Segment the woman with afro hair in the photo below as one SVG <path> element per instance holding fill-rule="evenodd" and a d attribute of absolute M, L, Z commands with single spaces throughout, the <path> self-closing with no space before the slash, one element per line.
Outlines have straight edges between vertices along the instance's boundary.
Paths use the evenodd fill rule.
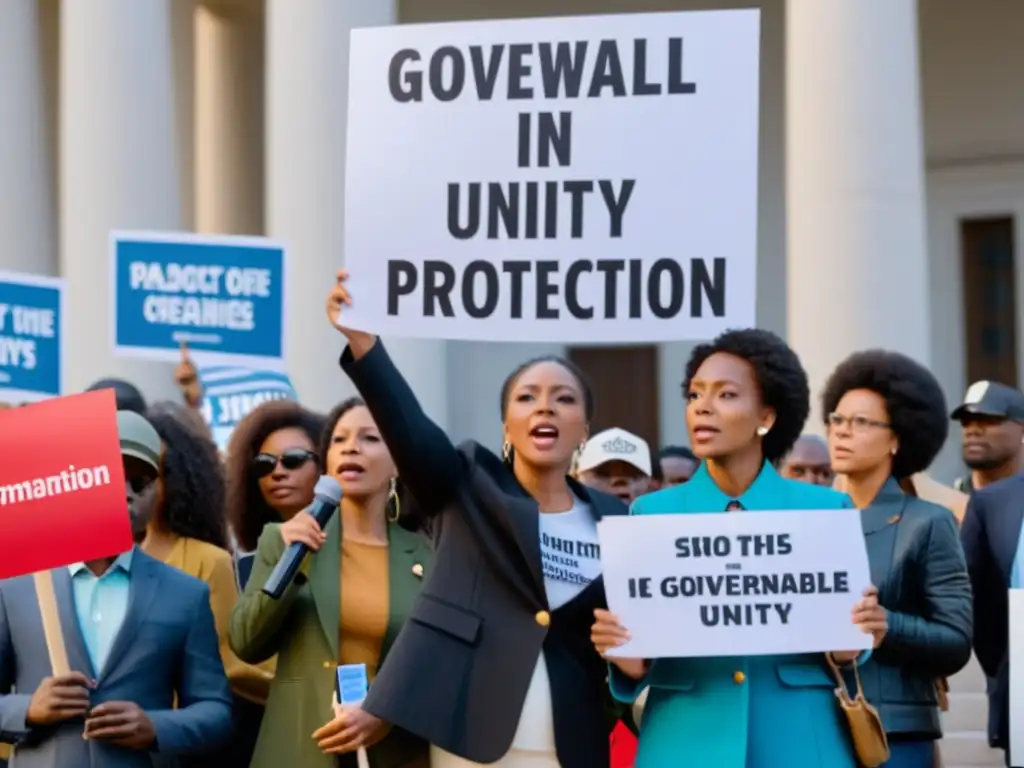
<path fill-rule="evenodd" d="M 890 768 L 930 768 L 935 758 L 935 741 L 942 737 L 936 681 L 958 672 L 970 659 L 972 632 L 972 597 L 954 515 L 946 508 L 905 493 L 912 476 L 927 469 L 945 442 L 949 421 L 941 386 L 927 369 L 902 354 L 877 349 L 852 354 L 836 368 L 826 384 L 822 398 L 832 466 L 854 504 L 861 510 L 872 576 L 887 616 L 887 632 L 860 674 L 866 698 L 879 710 L 891 744 Z"/>
<path fill-rule="evenodd" d="M 635 768 L 854 768 L 858 765 L 847 724 L 843 721 L 833 692 L 836 685 L 824 652 L 803 654 L 705 658 L 611 659 L 610 682 L 614 697 L 631 703 L 645 687 L 649 687 Z M 780 477 L 772 464 L 787 454 L 802 431 L 809 412 L 809 389 L 806 375 L 795 353 L 778 337 L 764 330 L 734 330 L 695 348 L 686 367 L 683 394 L 687 401 L 686 420 L 693 452 L 701 463 L 689 482 L 641 497 L 634 502 L 633 514 L 744 513 L 760 510 L 824 510 L 850 507 L 849 498 L 831 489 Z M 852 606 L 854 623 L 877 638 L 884 632 L 884 617 L 872 587 Z M 629 634 L 608 611 L 598 611 L 591 637 L 601 654 L 625 642 Z M 871 652 L 837 651 L 829 654 L 836 665 L 865 660 Z"/>

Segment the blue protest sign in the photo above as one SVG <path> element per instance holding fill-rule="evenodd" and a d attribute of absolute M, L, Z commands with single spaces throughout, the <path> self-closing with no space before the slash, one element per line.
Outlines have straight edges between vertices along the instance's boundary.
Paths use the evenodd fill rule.
<path fill-rule="evenodd" d="M 63 280 L 31 275 L 0 272 L 0 400 L 10 403 L 36 401 L 61 394 L 62 374 L 62 356 L 61 331 L 63 316 Z"/>
<path fill-rule="evenodd" d="M 113 284 L 113 343 L 115 354 L 176 362 L 182 342 L 187 343 L 191 354 L 198 363 L 241 365 L 254 368 L 281 370 L 284 366 L 286 260 L 283 246 L 263 238 L 115 232 L 111 236 Z"/>
<path fill-rule="evenodd" d="M 207 366 L 196 369 L 203 391 L 201 412 L 213 435 L 214 442 L 224 451 L 233 431 L 241 420 L 259 405 L 272 400 L 298 400 L 288 375 L 273 371 L 255 371 L 243 368 L 224 366 Z"/>

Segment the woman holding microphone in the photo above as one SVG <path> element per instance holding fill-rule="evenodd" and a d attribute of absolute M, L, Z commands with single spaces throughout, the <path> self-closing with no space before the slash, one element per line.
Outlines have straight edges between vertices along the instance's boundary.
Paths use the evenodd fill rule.
<path fill-rule="evenodd" d="M 410 521 L 428 524 L 436 549 L 434 572 L 412 608 L 411 615 L 359 712 L 352 715 L 352 749 L 379 738 L 394 723 L 430 741 L 432 768 L 492 765 L 502 768 L 600 768 L 609 764 L 609 732 L 618 713 L 610 710 L 606 682 L 607 668 L 588 639 L 594 610 L 605 606 L 596 529 L 599 518 L 628 511 L 619 499 L 584 487 L 568 477 L 574 455 L 587 438 L 594 405 L 592 393 L 580 372 L 570 362 L 549 357 L 524 363 L 509 376 L 499 395 L 505 443 L 500 457 L 473 441 L 456 448 L 438 426 L 427 417 L 377 337 L 344 327 L 344 307 L 351 303 L 343 270 L 327 301 L 328 318 L 348 339 L 341 363 L 367 403 L 417 509 Z"/>
<path fill-rule="evenodd" d="M 356 397 L 340 404 L 330 413 L 320 444 L 319 465 L 340 484 L 343 494 L 340 508 L 322 531 L 312 516 L 300 511 L 281 524 L 268 524 L 260 536 L 251 578 L 231 617 L 229 633 L 232 648 L 243 660 L 255 664 L 277 654 L 277 665 L 251 768 L 357 768 L 357 755 L 348 746 L 346 709 L 332 705 L 338 665 L 363 665 L 369 682 L 384 664 L 431 563 L 428 542 L 396 525 L 401 506 L 397 495 L 395 465 L 366 406 Z M 425 768 L 428 745 L 401 729 L 394 729 L 378 742 L 364 744 L 371 768 Z M 278 601 L 261 591 L 287 546 L 300 541 L 312 552 L 300 572 Z"/>
<path fill-rule="evenodd" d="M 856 768 L 858 763 L 849 729 L 834 695 L 837 683 L 829 664 L 850 665 L 867 657 L 855 651 L 837 651 L 830 654 L 708 658 L 612 659 L 610 682 L 614 697 L 630 704 L 644 687 L 649 686 L 635 768 Z M 802 430 L 810 409 L 807 377 L 795 353 L 777 336 L 761 329 L 726 332 L 711 343 L 696 346 L 686 367 L 683 392 L 687 401 L 686 420 L 694 453 L 702 462 L 688 483 L 640 497 L 633 505 L 633 514 L 746 513 L 761 510 L 824 510 L 853 506 L 847 497 L 830 489 L 781 478 L 771 465 L 789 451 Z M 872 587 L 852 609 L 851 621 L 873 635 L 876 648 L 886 633 L 885 611 L 878 606 L 877 593 Z M 598 610 L 592 639 L 601 653 L 623 644 L 630 635 L 607 610 Z"/>

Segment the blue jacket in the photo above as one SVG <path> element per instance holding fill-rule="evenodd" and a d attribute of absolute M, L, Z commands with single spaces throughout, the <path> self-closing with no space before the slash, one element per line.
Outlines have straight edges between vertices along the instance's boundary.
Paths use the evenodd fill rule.
<path fill-rule="evenodd" d="M 147 768 L 178 765 L 179 758 L 216 747 L 232 738 L 232 698 L 219 652 L 207 584 L 136 549 L 132 559 L 130 596 L 126 615 L 102 670 L 93 669 L 78 622 L 69 569 L 60 567 L 52 572 L 56 599 L 70 667 L 98 681 L 91 695 L 91 705 L 117 700 L 134 702 L 146 712 L 156 731 L 157 741 L 154 751 L 137 751 L 83 738 L 83 719 L 70 720 L 56 726 L 33 728 L 24 722 L 31 694 L 52 671 L 32 576 L 23 576 L 0 582 L 0 740 L 17 744 L 11 768 Z"/>
<path fill-rule="evenodd" d="M 632 702 L 646 685 L 650 688 L 642 720 L 636 768 L 857 768 L 847 728 L 834 695 L 835 683 L 822 654 L 705 658 L 667 658 L 653 660 L 648 676 L 639 682 L 629 679 L 612 666 L 610 678 L 613 696 L 621 701 Z M 738 500 L 747 511 L 852 508 L 849 498 L 831 489 L 782 479 L 767 462 L 757 479 Z M 689 482 L 636 499 L 632 514 L 679 514 L 724 511 L 731 499 L 715 485 L 703 464 Z"/>

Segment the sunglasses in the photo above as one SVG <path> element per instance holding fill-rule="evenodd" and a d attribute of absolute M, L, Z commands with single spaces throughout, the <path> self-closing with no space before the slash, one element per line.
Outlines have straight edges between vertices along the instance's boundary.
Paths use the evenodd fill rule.
<path fill-rule="evenodd" d="M 141 495 L 154 481 L 154 479 L 150 477 L 139 475 L 133 475 L 126 478 L 129 487 L 134 495 Z"/>
<path fill-rule="evenodd" d="M 317 455 L 311 451 L 302 449 L 288 449 L 278 456 L 270 453 L 261 453 L 255 456 L 252 463 L 253 470 L 257 478 L 262 478 L 272 473 L 279 464 L 286 470 L 292 471 L 299 468 L 309 461 L 317 461 Z"/>

